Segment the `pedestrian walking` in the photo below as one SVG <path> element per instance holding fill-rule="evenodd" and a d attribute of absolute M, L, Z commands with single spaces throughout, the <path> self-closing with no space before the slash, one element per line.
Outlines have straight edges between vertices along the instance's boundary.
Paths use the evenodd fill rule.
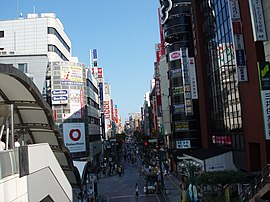
<path fill-rule="evenodd" d="M 135 197 L 139 198 L 139 190 L 138 183 L 136 183 L 135 188 Z"/>

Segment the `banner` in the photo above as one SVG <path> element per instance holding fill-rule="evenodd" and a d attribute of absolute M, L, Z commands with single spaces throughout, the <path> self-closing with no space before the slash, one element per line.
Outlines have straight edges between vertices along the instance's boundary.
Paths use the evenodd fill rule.
<path fill-rule="evenodd" d="M 61 85 L 83 85 L 83 80 L 82 67 L 74 66 L 62 66 L 61 69 Z"/>
<path fill-rule="evenodd" d="M 85 127 L 84 123 L 63 123 L 63 133 L 65 146 L 68 148 L 71 153 L 80 152 L 84 152 L 86 151 L 85 134 Z"/>

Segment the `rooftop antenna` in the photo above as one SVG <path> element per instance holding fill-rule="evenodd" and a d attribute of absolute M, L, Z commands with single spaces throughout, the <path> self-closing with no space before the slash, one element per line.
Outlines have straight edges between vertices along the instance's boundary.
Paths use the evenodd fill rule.
<path fill-rule="evenodd" d="M 33 6 L 33 12 L 35 15 L 35 6 Z"/>

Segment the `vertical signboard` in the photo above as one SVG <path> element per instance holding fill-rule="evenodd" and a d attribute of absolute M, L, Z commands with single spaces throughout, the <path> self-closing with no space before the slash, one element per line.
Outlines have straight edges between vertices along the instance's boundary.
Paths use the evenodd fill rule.
<path fill-rule="evenodd" d="M 97 49 L 93 49 L 93 57 L 94 67 L 97 67 Z"/>
<path fill-rule="evenodd" d="M 190 79 L 191 91 L 191 95 L 192 99 L 198 99 L 197 81 L 196 76 L 195 61 L 194 57 L 190 57 L 189 60 L 189 67 Z"/>
<path fill-rule="evenodd" d="M 103 76 L 103 69 L 101 68 L 97 68 L 97 74 L 98 78 L 102 78 Z"/>
<path fill-rule="evenodd" d="M 160 43 L 156 44 L 155 44 L 156 58 L 156 62 L 158 62 L 159 63 L 162 56 L 162 52 L 161 45 Z"/>
<path fill-rule="evenodd" d="M 69 150 L 71 153 L 80 152 L 85 152 L 86 150 L 85 132 L 85 128 L 84 123 L 63 123 L 63 129 L 64 141 L 65 145 Z"/>
<path fill-rule="evenodd" d="M 116 104 L 114 108 L 115 108 L 115 121 L 118 125 L 119 122 L 118 117 L 118 108 Z"/>
<path fill-rule="evenodd" d="M 253 31 L 254 41 L 265 41 L 267 40 L 265 24 L 264 18 L 263 7 L 261 0 L 249 0 L 250 9 L 252 25 Z"/>
<path fill-rule="evenodd" d="M 104 110 L 103 105 L 103 100 L 104 102 L 103 95 L 103 84 L 101 81 L 99 84 L 99 88 L 100 96 L 99 94 L 100 102 L 100 109 L 103 113 L 103 108 Z"/>
<path fill-rule="evenodd" d="M 262 105 L 263 114 L 264 122 L 265 136 L 266 140 L 270 140 L 270 72 L 269 68 L 270 64 L 269 62 L 259 62 L 258 65 L 259 76 L 260 82 L 261 95 Z"/>
<path fill-rule="evenodd" d="M 181 57 L 181 61 L 182 75 L 183 81 L 184 93 L 185 109 L 186 115 L 193 115 L 193 110 L 191 93 L 190 78 L 189 66 L 188 49 L 186 48 L 180 49 Z"/>
<path fill-rule="evenodd" d="M 161 91 L 160 80 L 159 67 L 157 62 L 154 63 L 155 75 L 155 94 L 156 98 L 157 112 L 157 116 L 160 117 L 162 116 L 161 101 Z"/>
<path fill-rule="evenodd" d="M 248 81 L 247 72 L 246 59 L 244 46 L 242 28 L 241 18 L 238 0 L 230 0 L 230 13 L 231 21 L 233 29 L 233 39 L 235 47 L 235 53 L 237 69 L 238 78 L 238 82 L 241 82 Z"/>

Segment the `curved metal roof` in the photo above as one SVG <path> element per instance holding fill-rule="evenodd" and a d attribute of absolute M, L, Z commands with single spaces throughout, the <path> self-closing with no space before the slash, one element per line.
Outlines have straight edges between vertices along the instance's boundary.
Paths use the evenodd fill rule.
<path fill-rule="evenodd" d="M 0 64 L 0 106 L 4 104 L 13 104 L 14 108 L 14 131 L 20 132 L 23 131 L 24 135 L 28 137 L 32 143 L 48 143 L 55 155 L 59 163 L 67 177 L 72 187 L 81 189 L 81 183 L 79 171 L 74 165 L 70 154 L 67 148 L 64 146 L 64 142 L 59 129 L 55 125 L 53 118 L 53 114 L 51 109 L 47 102 L 46 103 L 35 84 L 21 71 L 11 65 Z"/>

